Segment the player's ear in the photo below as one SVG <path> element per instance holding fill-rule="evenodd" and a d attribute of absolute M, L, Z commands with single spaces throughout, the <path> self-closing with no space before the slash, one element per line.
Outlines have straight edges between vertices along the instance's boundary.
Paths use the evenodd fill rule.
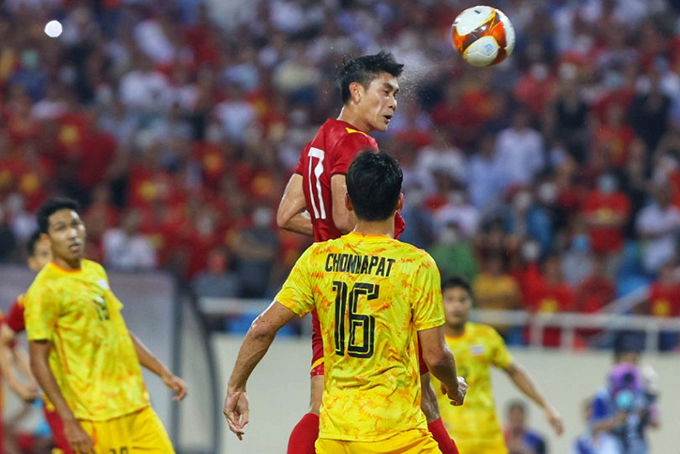
<path fill-rule="evenodd" d="M 353 82 L 349 84 L 349 88 L 352 101 L 356 103 L 360 102 L 363 94 L 364 89 L 362 85 L 357 82 Z"/>
<path fill-rule="evenodd" d="M 49 235 L 46 233 L 41 233 L 40 236 L 40 241 L 49 241 Z"/>
<path fill-rule="evenodd" d="M 398 212 L 402 210 L 403 208 L 404 198 L 404 194 L 402 193 L 401 192 L 397 203 L 396 211 Z"/>
<path fill-rule="evenodd" d="M 348 193 L 346 193 L 345 200 L 345 206 L 348 211 L 352 212 L 353 210 L 353 206 L 350 198 Z"/>

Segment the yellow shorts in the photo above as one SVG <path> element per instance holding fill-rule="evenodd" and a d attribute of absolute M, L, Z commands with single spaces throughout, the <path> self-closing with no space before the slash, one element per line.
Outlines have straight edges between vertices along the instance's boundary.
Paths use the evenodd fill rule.
<path fill-rule="evenodd" d="M 94 454 L 131 454 L 143 451 L 146 454 L 175 454 L 172 444 L 163 425 L 154 410 L 149 406 L 134 413 L 110 420 L 104 421 L 80 421 L 83 428 L 93 439 L 95 443 Z"/>
<path fill-rule="evenodd" d="M 315 445 L 317 454 L 441 454 L 437 443 L 427 430 L 416 429 L 403 432 L 387 439 L 374 442 L 346 441 L 326 439 L 318 438 Z"/>

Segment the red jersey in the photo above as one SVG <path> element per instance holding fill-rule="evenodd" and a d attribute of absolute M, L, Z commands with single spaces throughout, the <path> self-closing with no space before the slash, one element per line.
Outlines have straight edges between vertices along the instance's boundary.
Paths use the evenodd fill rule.
<path fill-rule="evenodd" d="M 24 295 L 23 294 L 19 296 L 11 307 L 4 321 L 15 333 L 19 333 L 25 330 L 25 325 L 24 314 L 25 308 L 23 302 Z"/>
<path fill-rule="evenodd" d="M 680 316 L 680 285 L 664 285 L 660 283 L 654 283 L 650 288 L 649 303 L 650 301 L 649 311 L 649 315 L 665 318 L 672 317 L 676 317 Z"/>
<path fill-rule="evenodd" d="M 334 224 L 332 214 L 331 176 L 338 174 L 346 174 L 350 164 L 357 154 L 365 150 L 379 150 L 375 139 L 346 122 L 329 118 L 321 127 L 315 137 L 303 150 L 299 163 L 295 171 L 303 177 L 303 186 L 307 207 L 311 216 L 315 242 L 339 238 L 343 234 Z"/>

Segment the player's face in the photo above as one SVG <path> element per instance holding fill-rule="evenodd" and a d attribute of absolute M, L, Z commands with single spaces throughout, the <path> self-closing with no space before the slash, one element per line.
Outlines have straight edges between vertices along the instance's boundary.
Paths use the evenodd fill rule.
<path fill-rule="evenodd" d="M 467 321 L 472 305 L 472 300 L 470 295 L 464 288 L 458 287 L 453 287 L 445 290 L 443 294 L 443 301 L 445 312 L 446 320 L 448 324 L 454 327 L 462 327 Z"/>
<path fill-rule="evenodd" d="M 63 209 L 56 212 L 49 217 L 49 222 L 48 235 L 55 258 L 59 258 L 68 262 L 72 262 L 80 260 L 84 256 L 86 234 L 85 227 L 78 214 L 74 211 L 70 209 Z"/>
<path fill-rule="evenodd" d="M 363 93 L 358 104 L 362 117 L 371 130 L 380 131 L 386 131 L 397 107 L 397 101 L 396 96 L 399 90 L 398 82 L 396 78 L 388 73 L 381 73 L 378 77 L 371 81 L 367 89 L 360 86 Z"/>
<path fill-rule="evenodd" d="M 34 254 L 28 258 L 28 262 L 29 268 L 35 272 L 40 271 L 52 258 L 51 248 L 49 238 L 43 236 L 36 244 L 35 247 Z"/>

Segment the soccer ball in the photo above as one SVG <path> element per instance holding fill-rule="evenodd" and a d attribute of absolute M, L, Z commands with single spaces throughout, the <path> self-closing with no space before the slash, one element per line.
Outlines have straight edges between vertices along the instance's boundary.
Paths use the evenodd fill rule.
<path fill-rule="evenodd" d="M 496 8 L 480 5 L 465 10 L 457 16 L 452 26 L 452 39 L 454 47 L 468 63 L 474 66 L 483 67 L 495 65 L 503 61 L 511 54 L 515 44 L 515 32 L 511 23 L 505 14 Z"/>

